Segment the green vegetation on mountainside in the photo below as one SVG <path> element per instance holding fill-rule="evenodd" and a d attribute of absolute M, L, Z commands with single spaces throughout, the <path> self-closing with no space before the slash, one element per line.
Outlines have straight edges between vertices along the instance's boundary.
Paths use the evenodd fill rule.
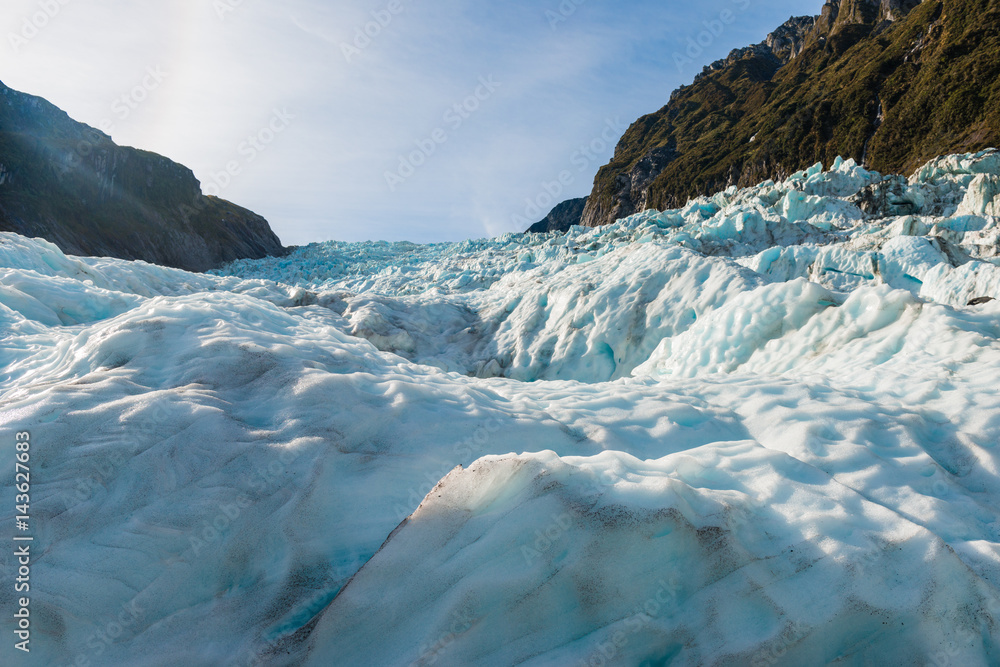
<path fill-rule="evenodd" d="M 818 24 L 802 53 L 783 66 L 774 58 L 755 54 L 708 73 L 675 93 L 666 107 L 635 122 L 623 137 L 612 161 L 599 171 L 584 220 L 588 224 L 605 224 L 644 207 L 667 208 L 682 205 L 688 198 L 736 184 L 742 186 L 784 176 L 820 161 L 828 166 L 836 156 L 852 157 L 883 173 L 909 173 L 934 156 L 1000 145 L 1000 2 L 996 0 L 926 0 L 897 22 L 838 23 L 826 34 Z M 649 174 L 649 155 L 661 158 Z"/>

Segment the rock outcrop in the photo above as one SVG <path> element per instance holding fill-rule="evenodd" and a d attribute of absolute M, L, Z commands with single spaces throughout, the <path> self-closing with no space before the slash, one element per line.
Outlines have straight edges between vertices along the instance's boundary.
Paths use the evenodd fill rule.
<path fill-rule="evenodd" d="M 588 198 L 579 198 L 565 201 L 559 204 L 543 219 L 530 227 L 527 232 L 532 233 L 565 232 L 573 226 L 579 224 Z"/>
<path fill-rule="evenodd" d="M 762 58 L 769 59 L 780 65 L 785 64 L 800 54 L 805 47 L 807 39 L 815 32 L 816 16 L 791 17 L 787 22 L 768 35 L 764 41 L 755 45 L 732 50 L 728 56 L 707 66 L 693 79 L 696 83 L 712 72 L 729 67 L 742 60 L 749 58 Z"/>

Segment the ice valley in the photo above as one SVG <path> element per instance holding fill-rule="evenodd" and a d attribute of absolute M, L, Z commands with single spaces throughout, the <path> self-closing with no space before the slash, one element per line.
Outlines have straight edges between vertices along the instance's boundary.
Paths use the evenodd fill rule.
<path fill-rule="evenodd" d="M 441 245 L 324 243 L 297 249 L 288 257 L 238 262 L 209 276 L 112 259 L 66 257 L 47 242 L 0 234 L 0 408 L 5 466 L 13 469 L 14 432 L 32 432 L 32 665 L 556 665 L 997 664 L 1000 652 L 1000 300 L 1000 251 L 1000 151 L 934 159 L 908 178 L 876 174 L 848 161 L 692 201 L 681 210 L 642 213 L 605 227 Z M 15 533 L 13 478 L 6 475 L 0 521 L 5 540 Z M 0 663 L 14 665 L 13 622 L 5 613 Z M 0 552 L 5 575 L 17 570 L 12 548 Z M 0 604 L 13 609 L 15 593 L 4 586 Z"/>

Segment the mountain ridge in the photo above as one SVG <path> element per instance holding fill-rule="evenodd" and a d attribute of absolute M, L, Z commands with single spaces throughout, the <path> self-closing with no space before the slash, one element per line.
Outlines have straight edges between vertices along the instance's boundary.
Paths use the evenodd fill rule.
<path fill-rule="evenodd" d="M 648 208 L 666 209 L 681 206 L 692 197 L 772 179 L 777 180 L 819 161 L 829 165 L 839 155 L 886 173 L 908 173 L 936 155 L 974 151 L 1000 144 L 1000 3 L 993 0 L 838 0 L 827 2 L 819 16 L 792 18 L 760 44 L 733 51 L 727 58 L 706 67 L 691 84 L 675 90 L 665 107 L 636 121 L 624 134 L 611 161 L 599 170 L 582 219 L 584 226 L 599 226 Z"/>
<path fill-rule="evenodd" d="M 137 260 L 194 271 L 210 270 L 237 259 L 282 255 L 286 250 L 263 217 L 225 200 L 202 194 L 201 185 L 190 169 L 156 153 L 118 145 L 104 132 L 73 120 L 67 113 L 42 98 L 13 90 L 0 82 L 0 230 L 50 240 L 66 253 Z"/>

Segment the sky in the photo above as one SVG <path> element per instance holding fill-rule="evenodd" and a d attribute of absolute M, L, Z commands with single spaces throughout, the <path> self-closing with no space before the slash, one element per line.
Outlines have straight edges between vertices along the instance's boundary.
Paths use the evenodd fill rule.
<path fill-rule="evenodd" d="M 310 0 L 5 0 L 0 17 L 0 79 L 9 87 L 46 98 L 77 120 L 105 130 L 118 143 L 160 153 L 192 169 L 206 191 L 263 214 L 286 246 L 327 240 L 452 241 L 523 231 L 561 200 L 589 195 L 597 169 L 609 161 L 619 138 L 633 121 L 664 106 L 673 90 L 732 49 L 756 43 L 792 15 L 818 14 L 823 0 L 703 0 L 699 1 L 601 0 L 339 0 L 335 3 Z"/>

